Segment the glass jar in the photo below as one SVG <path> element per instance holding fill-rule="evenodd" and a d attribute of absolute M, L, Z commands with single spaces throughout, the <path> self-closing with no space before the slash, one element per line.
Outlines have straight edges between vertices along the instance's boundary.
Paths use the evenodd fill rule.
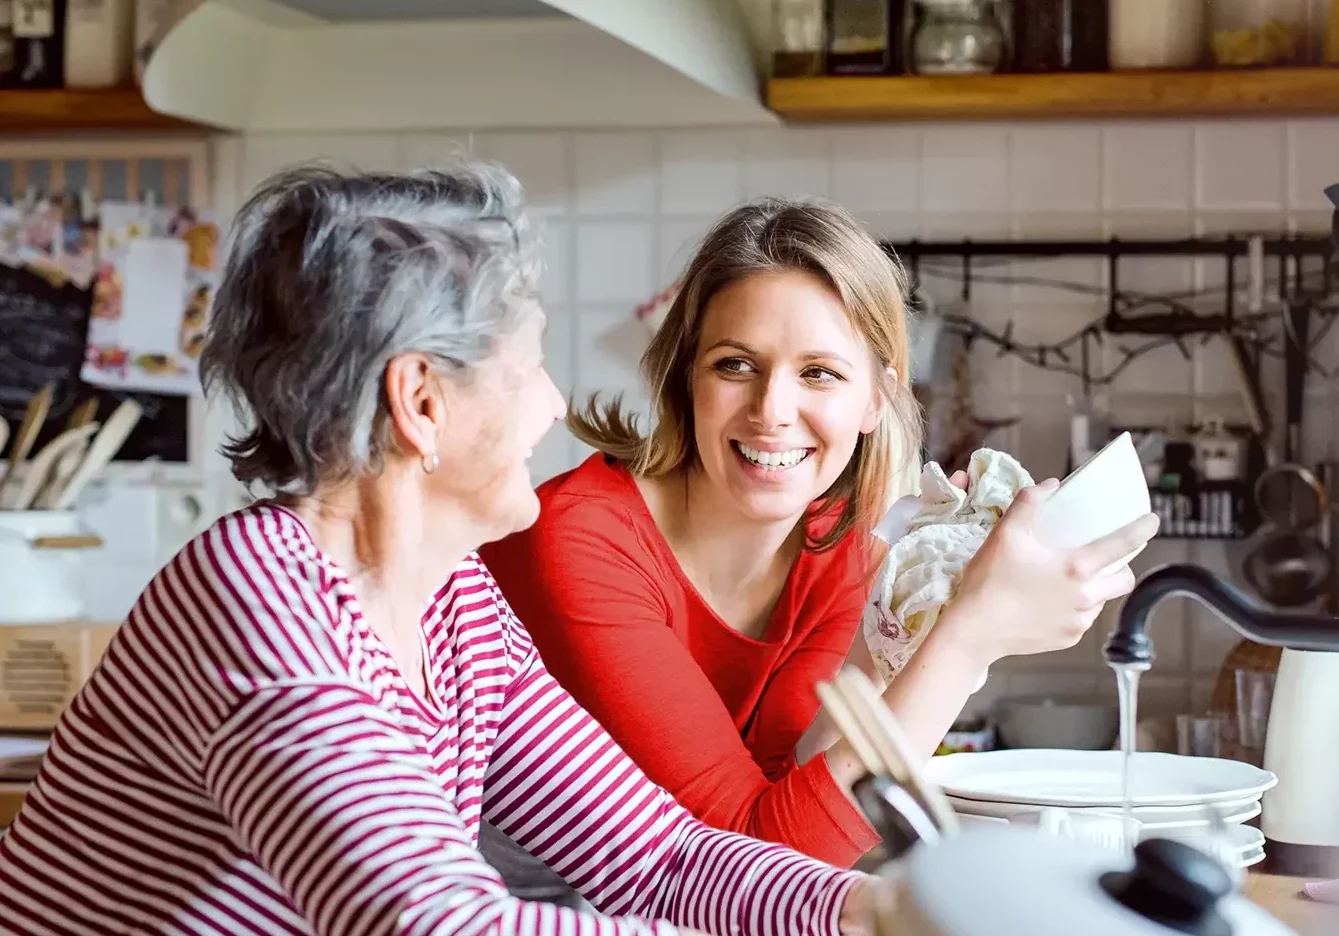
<path fill-rule="evenodd" d="M 1011 24 L 1014 71 L 1026 73 L 1047 73 L 1067 71 L 1088 72 L 1107 70 L 1107 3 L 1103 0 L 1013 0 Z"/>
<path fill-rule="evenodd" d="M 1204 0 L 1111 0 L 1109 7 L 1109 63 L 1112 70 L 1173 69 L 1188 69 L 1200 64 L 1204 42 L 1206 7 Z"/>
<path fill-rule="evenodd" d="M 1309 0 L 1216 0 L 1208 9 L 1210 44 L 1215 64 L 1221 67 L 1300 65 L 1317 63 L 1318 49 L 1309 26 L 1310 15 Z"/>
<path fill-rule="evenodd" d="M 918 0 L 916 20 L 910 40 L 912 70 L 920 75 L 959 75 L 992 73 L 998 70 L 1004 58 L 1006 37 L 993 0 Z"/>
<path fill-rule="evenodd" d="M 824 22 L 825 18 L 822 0 L 773 0 L 773 78 L 813 77 L 823 72 L 825 37 Z"/>

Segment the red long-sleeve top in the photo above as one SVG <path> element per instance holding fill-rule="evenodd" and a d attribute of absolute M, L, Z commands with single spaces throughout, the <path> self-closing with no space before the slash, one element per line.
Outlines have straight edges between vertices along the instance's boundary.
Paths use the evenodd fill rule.
<path fill-rule="evenodd" d="M 762 639 L 747 637 L 724 623 L 690 583 L 655 524 L 628 470 L 600 454 L 540 486 L 541 516 L 534 526 L 481 550 L 482 557 L 530 635 L 550 672 L 606 729 L 643 770 L 693 814 L 710 825 L 786 845 L 837 866 L 848 867 L 878 843 L 877 834 L 834 781 L 822 755 L 797 765 L 795 745 L 819 712 L 815 684 L 836 674 L 856 635 L 867 587 L 854 536 L 823 553 L 803 552 L 790 573 Z"/>

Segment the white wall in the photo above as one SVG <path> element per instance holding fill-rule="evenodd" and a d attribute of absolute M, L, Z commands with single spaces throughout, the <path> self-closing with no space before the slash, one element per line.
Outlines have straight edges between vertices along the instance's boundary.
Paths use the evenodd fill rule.
<path fill-rule="evenodd" d="M 546 228 L 548 247 L 549 362 L 559 386 L 582 394 L 595 388 L 640 394 L 635 363 L 646 335 L 631 319 L 631 309 L 670 282 L 699 235 L 720 212 L 740 199 L 767 194 L 829 196 L 849 206 L 876 231 L 893 238 L 1175 236 L 1230 231 L 1328 230 L 1330 216 L 1321 188 L 1339 179 L 1339 120 L 1018 125 L 963 125 L 604 134 L 583 133 L 373 136 L 256 135 L 217 141 L 216 202 L 225 210 L 268 173 L 293 161 L 323 157 L 370 168 L 425 166 L 460 146 L 507 164 L 521 177 Z M 983 351 L 975 365 L 983 415 L 1020 414 L 1025 419 L 1005 442 L 1039 477 L 1063 470 L 1067 393 L 1075 391 L 1074 381 Z M 1232 375 L 1216 346 L 1196 347 L 1191 363 L 1173 349 L 1138 362 L 1117 385 L 1111 401 L 1115 415 L 1127 420 L 1239 412 Z M 1232 638 L 1226 627 L 1182 604 L 1161 609 L 1154 627 L 1160 661 L 1146 682 L 1148 695 L 1179 703 L 1205 693 Z M 1101 312 L 1102 302 L 1032 288 L 980 284 L 974 292 L 973 314 L 998 324 L 1014 317 L 1019 340 L 1051 340 L 1069 333 Z M 1110 677 L 1098 658 L 1104 625 L 1072 651 L 1003 665 L 983 697 L 1002 691 L 1108 688 Z M 1190 263 L 1152 260 L 1121 269 L 1123 287 L 1170 290 L 1213 285 L 1218 271 Z M 1309 459 L 1328 456 L 1333 387 L 1316 379 L 1307 434 Z M 537 479 L 570 467 L 584 455 L 562 430 L 555 431 L 534 459 Z M 1221 545 L 1157 542 L 1141 564 L 1187 558 L 1219 567 L 1226 561 Z M 1098 261 L 1035 263 L 1026 273 L 1101 284 L 1104 270 Z M 223 466 L 215 459 L 208 468 L 220 484 Z M 215 420 L 209 430 L 216 439 L 225 423 Z"/>

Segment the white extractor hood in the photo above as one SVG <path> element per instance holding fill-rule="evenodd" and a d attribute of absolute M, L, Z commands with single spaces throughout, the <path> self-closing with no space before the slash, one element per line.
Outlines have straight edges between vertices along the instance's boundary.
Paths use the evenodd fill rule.
<path fill-rule="evenodd" d="M 146 102 L 160 112 L 226 129 L 241 131 L 336 131 L 771 124 L 778 121 L 763 105 L 746 11 L 755 16 L 766 0 L 178 0 L 145 66 L 142 82 Z"/>

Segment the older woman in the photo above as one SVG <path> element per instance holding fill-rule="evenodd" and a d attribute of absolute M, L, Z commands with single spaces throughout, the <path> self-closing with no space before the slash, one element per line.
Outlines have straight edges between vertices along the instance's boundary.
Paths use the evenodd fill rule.
<path fill-rule="evenodd" d="M 859 931 L 867 902 L 863 880 L 788 850 L 702 825 L 651 782 L 552 678 L 473 551 L 534 521 L 538 510 L 525 460 L 565 407 L 543 367 L 533 245 L 514 179 L 493 167 L 469 167 L 448 173 L 352 176 L 302 169 L 272 179 L 241 209 L 202 365 L 207 386 L 222 387 L 249 415 L 250 430 L 227 447 L 236 477 L 280 493 L 222 519 L 183 549 L 149 584 L 97 669 L 62 718 L 36 784 L 0 848 L 0 933 L 75 936 L 186 933 L 215 936 L 494 933 L 672 933 L 677 926 L 724 934 L 834 933 Z M 562 874 L 605 918 L 513 897 L 475 846 L 483 817 Z"/>

